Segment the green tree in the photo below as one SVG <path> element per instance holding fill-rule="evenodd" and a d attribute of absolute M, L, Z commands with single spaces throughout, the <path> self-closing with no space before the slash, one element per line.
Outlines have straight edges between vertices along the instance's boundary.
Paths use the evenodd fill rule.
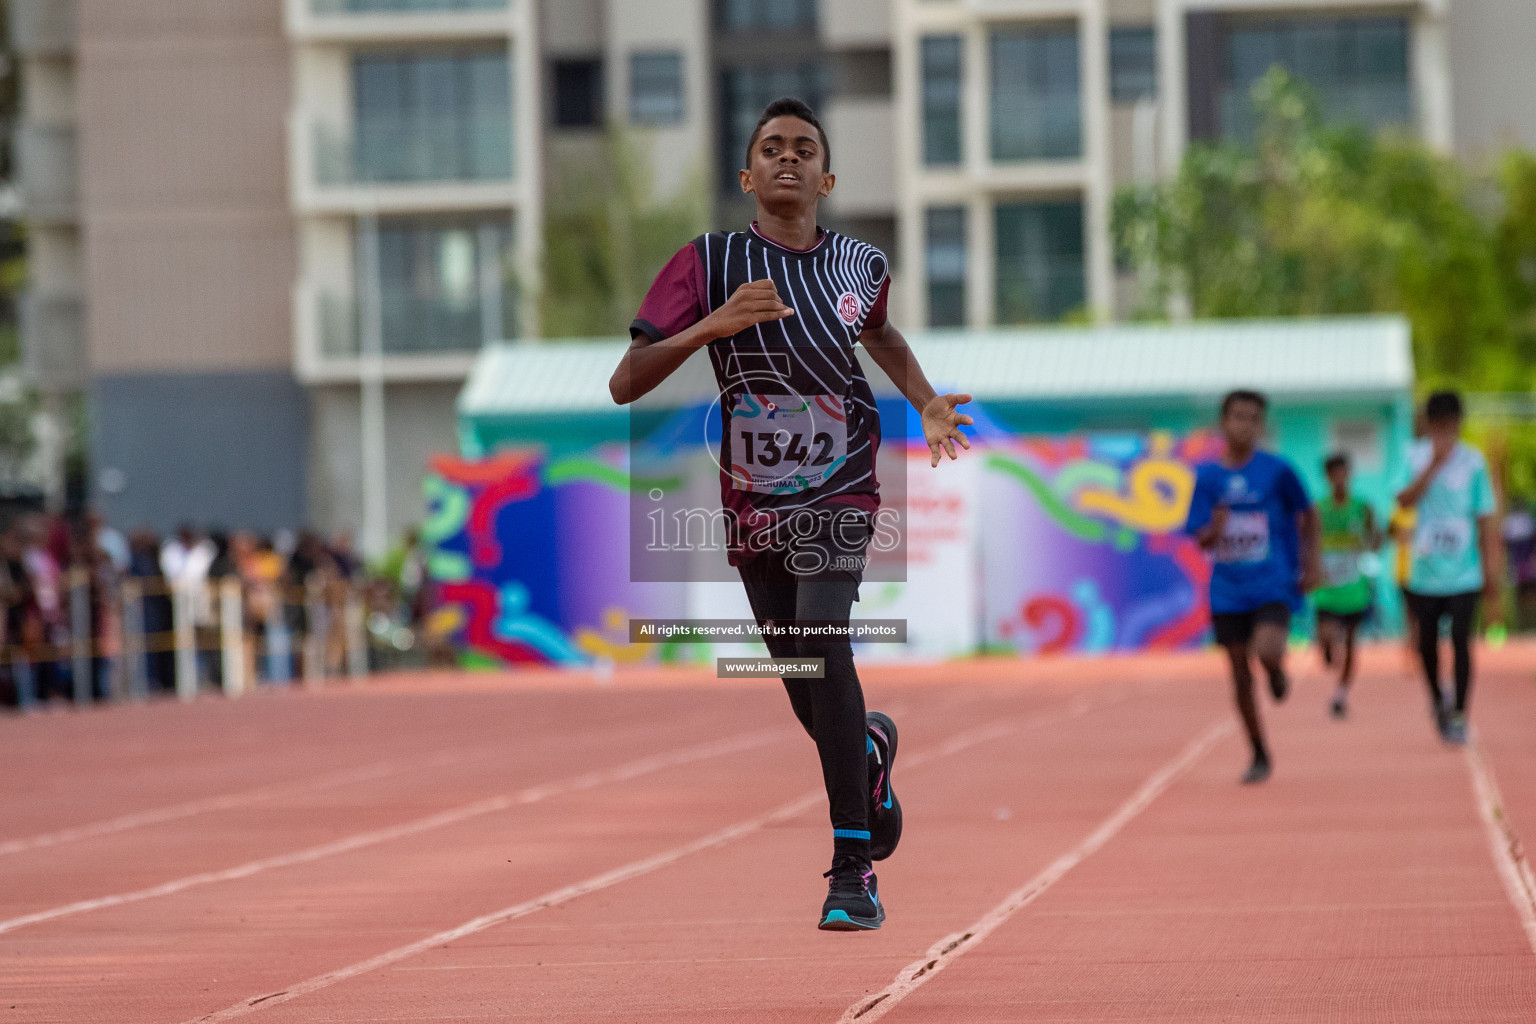
<path fill-rule="evenodd" d="M 1533 364 L 1517 343 L 1523 318 L 1529 323 L 1536 278 L 1530 271 L 1536 251 L 1536 167 L 1528 155 L 1505 166 L 1504 185 L 1523 187 L 1522 204 L 1482 202 L 1499 191 L 1409 135 L 1324 122 L 1309 88 L 1275 68 L 1253 90 L 1260 123 L 1253 145 L 1218 143 L 1191 146 L 1172 181 L 1118 195 L 1113 224 L 1120 253 L 1142 271 L 1144 316 L 1159 316 L 1177 295 L 1200 317 L 1299 316 L 1401 311 L 1411 321 L 1420 382 L 1487 390 L 1529 389 L 1536 380 Z"/>
<path fill-rule="evenodd" d="M 648 141 L 613 126 L 605 134 L 597 161 L 571 161 L 552 170 L 546 214 L 543 278 L 538 307 L 542 334 L 551 338 L 624 335 L 656 273 L 679 248 L 706 228 L 709 196 L 702 174 L 696 172 L 674 196 L 657 198 L 651 179 Z"/>

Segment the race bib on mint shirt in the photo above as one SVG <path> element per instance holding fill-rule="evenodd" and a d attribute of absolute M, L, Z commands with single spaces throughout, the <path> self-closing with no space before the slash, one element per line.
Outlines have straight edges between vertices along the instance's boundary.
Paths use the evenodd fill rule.
<path fill-rule="evenodd" d="M 1442 517 L 1421 520 L 1416 537 L 1416 553 L 1423 557 L 1450 559 L 1459 559 L 1465 555 L 1472 543 L 1472 523 L 1464 517 Z"/>

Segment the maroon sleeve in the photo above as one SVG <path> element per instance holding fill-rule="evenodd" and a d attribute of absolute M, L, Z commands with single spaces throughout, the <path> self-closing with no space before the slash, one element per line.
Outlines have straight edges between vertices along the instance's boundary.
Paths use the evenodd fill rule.
<path fill-rule="evenodd" d="M 644 334 L 652 343 L 671 337 L 701 321 L 709 312 L 706 299 L 704 267 L 697 249 L 691 242 L 678 251 L 661 270 L 644 298 L 637 316 L 630 326 L 631 339 Z"/>
<path fill-rule="evenodd" d="M 888 321 L 887 309 L 890 284 L 890 278 L 888 274 L 882 282 L 877 296 L 860 330 L 878 329 L 884 326 Z"/>

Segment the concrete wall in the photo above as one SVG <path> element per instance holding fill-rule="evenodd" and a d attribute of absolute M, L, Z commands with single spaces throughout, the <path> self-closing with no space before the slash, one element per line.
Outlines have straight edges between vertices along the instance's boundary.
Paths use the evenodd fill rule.
<path fill-rule="evenodd" d="M 388 536 L 393 543 L 405 527 L 421 523 L 424 513 L 421 484 L 430 456 L 458 451 L 455 403 L 460 384 L 454 383 L 389 384 L 386 389 L 387 509 Z M 316 527 L 331 533 L 345 526 L 356 531 L 362 523 L 361 413 L 357 388 L 322 386 L 311 389 L 312 435 L 309 496 L 310 522 Z"/>
<path fill-rule="evenodd" d="M 682 54 L 684 117 L 677 125 L 632 128 L 649 148 L 655 192 L 660 196 L 676 195 L 681 188 L 707 187 L 712 157 L 712 124 L 709 52 L 711 5 L 700 0 L 650 0 L 642 4 L 627 0 L 606 0 L 605 21 L 606 38 L 605 67 L 610 120 L 627 125 L 629 116 L 630 54 L 647 51 L 676 51 Z"/>
<path fill-rule="evenodd" d="M 287 198 L 285 117 L 289 104 L 289 56 L 278 0 L 81 0 L 77 76 L 84 286 L 89 297 L 87 358 L 94 381 L 88 393 L 94 495 L 119 521 L 164 527 L 181 519 L 267 527 L 298 525 L 303 520 L 307 403 L 292 376 L 291 289 L 295 267 L 294 229 Z M 121 493 L 102 493 L 103 470 L 109 483 L 127 482 Z"/>
<path fill-rule="evenodd" d="M 95 500 L 112 521 L 126 528 L 147 526 L 164 532 L 183 520 L 266 531 L 303 525 L 308 404 L 303 388 L 285 371 L 222 373 L 141 373 L 97 376 L 89 390 L 91 452 L 95 474 Z"/>
<path fill-rule="evenodd" d="M 1536 4 L 1529 0 L 1461 0 L 1450 5 L 1447 28 L 1451 85 L 1452 132 L 1457 155 L 1470 161 L 1482 161 L 1510 145 L 1536 148 L 1536 105 L 1531 102 L 1532 53 L 1536 50 Z"/>
<path fill-rule="evenodd" d="M 295 251 L 286 193 L 284 120 L 288 105 L 288 53 L 276 0 L 213 0 L 192 4 L 162 0 L 82 0 L 78 76 L 81 170 L 91 368 L 96 374 L 285 367 L 291 362 L 289 295 Z"/>

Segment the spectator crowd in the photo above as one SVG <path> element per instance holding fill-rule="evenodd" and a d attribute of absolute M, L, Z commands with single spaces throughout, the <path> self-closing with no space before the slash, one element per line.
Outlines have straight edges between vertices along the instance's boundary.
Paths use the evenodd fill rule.
<path fill-rule="evenodd" d="M 419 642 L 431 601 L 424 552 L 414 531 L 374 567 L 365 566 L 346 531 L 327 539 L 312 531 L 278 531 L 270 535 L 183 525 L 167 538 L 139 529 L 126 536 L 94 511 L 74 517 L 27 512 L 13 518 L 0 533 L 0 651 L 0 703 L 25 707 L 56 699 L 80 701 L 136 696 L 226 684 L 226 674 L 236 674 L 243 684 L 287 684 L 295 679 L 354 674 L 412 662 L 423 646 Z"/>

